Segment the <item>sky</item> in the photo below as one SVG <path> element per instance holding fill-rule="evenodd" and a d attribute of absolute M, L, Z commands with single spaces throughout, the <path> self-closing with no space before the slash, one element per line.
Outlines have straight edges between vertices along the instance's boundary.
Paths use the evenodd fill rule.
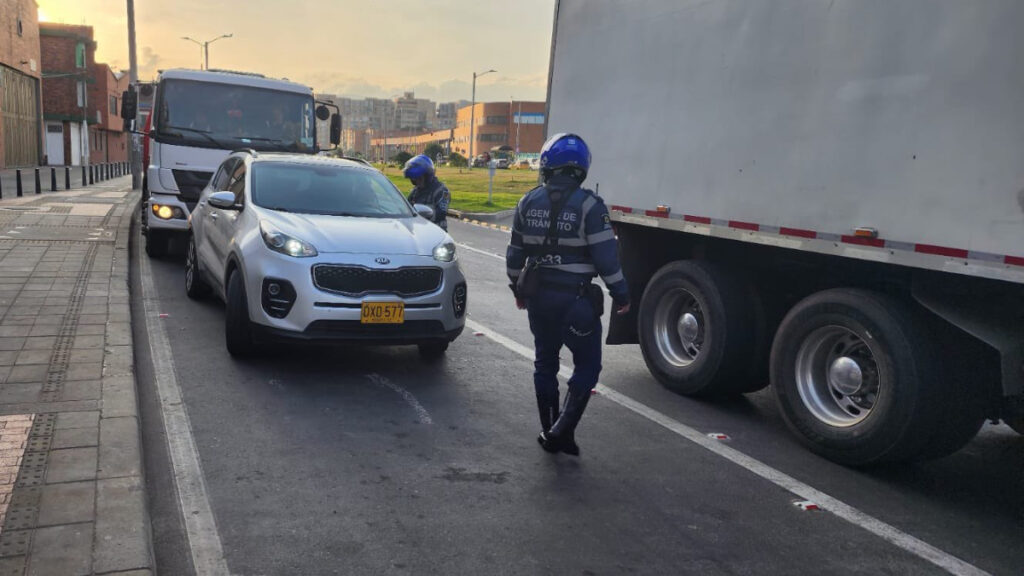
<path fill-rule="evenodd" d="M 509 2 L 482 0 L 135 0 L 137 51 L 140 80 L 153 79 L 157 70 L 175 67 L 200 68 L 201 47 L 180 37 L 187 36 L 203 41 L 228 33 L 234 36 L 209 44 L 210 67 L 249 71 L 301 82 L 321 93 L 355 97 L 393 97 L 407 91 L 438 102 L 470 100 L 473 71 L 498 70 L 477 80 L 477 101 L 538 100 L 545 99 L 554 0 L 516 0 Z M 126 0 L 37 0 L 42 21 L 92 25 L 97 43 L 96 60 L 125 71 L 129 70 Z"/>

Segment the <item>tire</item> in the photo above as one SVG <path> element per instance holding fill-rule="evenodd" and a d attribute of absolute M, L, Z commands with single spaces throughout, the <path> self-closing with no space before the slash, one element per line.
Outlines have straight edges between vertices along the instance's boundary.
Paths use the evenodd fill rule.
<path fill-rule="evenodd" d="M 443 357 L 448 348 L 450 343 L 446 340 L 441 342 L 435 342 L 420 344 L 418 346 L 419 354 L 424 360 L 431 361 L 437 360 Z"/>
<path fill-rule="evenodd" d="M 767 347 L 758 355 L 759 333 L 764 331 L 764 315 L 757 312 L 759 304 L 746 283 L 727 270 L 710 263 L 698 261 L 677 261 L 662 267 L 649 282 L 642 299 L 639 314 L 639 339 L 644 358 L 650 372 L 666 387 L 681 394 L 691 396 L 716 396 L 748 392 L 762 388 L 766 381 L 757 374 L 763 374 Z"/>
<path fill-rule="evenodd" d="M 146 234 L 145 249 L 147 256 L 153 258 L 157 258 L 167 255 L 169 240 L 165 232 L 149 229 Z"/>
<path fill-rule="evenodd" d="M 788 426 L 810 450 L 843 465 L 863 466 L 908 460 L 917 457 L 941 422 L 944 391 L 935 364 L 935 355 L 921 321 L 900 301 L 865 290 L 835 289 L 818 293 L 801 301 L 788 313 L 779 328 L 771 351 L 770 374 L 776 401 Z"/>
<path fill-rule="evenodd" d="M 252 335 L 252 327 L 242 272 L 236 269 L 231 273 L 228 283 L 225 320 L 225 340 L 228 351 L 233 356 L 242 358 L 252 356 L 255 351 L 255 347 Z"/>
<path fill-rule="evenodd" d="M 210 294 L 211 290 L 210 286 L 205 282 L 200 271 L 194 237 L 194 234 L 189 234 L 186 251 L 185 274 L 185 281 L 186 293 L 189 298 L 195 300 L 199 300 L 204 298 Z"/>

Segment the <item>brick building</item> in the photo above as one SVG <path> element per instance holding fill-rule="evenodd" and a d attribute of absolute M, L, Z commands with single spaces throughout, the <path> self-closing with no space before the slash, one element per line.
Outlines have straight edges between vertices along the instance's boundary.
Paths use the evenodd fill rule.
<path fill-rule="evenodd" d="M 33 0 L 0 0 L 0 168 L 35 165 L 39 163 L 42 155 L 41 80 L 40 42 L 37 3 Z"/>
<path fill-rule="evenodd" d="M 113 72 L 107 64 L 95 62 L 96 45 L 91 26 L 42 23 L 39 27 L 43 82 L 43 116 L 46 134 L 45 151 L 48 165 L 79 165 L 83 163 L 101 163 L 126 160 L 128 140 L 119 113 L 121 94 L 128 86 L 127 75 Z"/>
<path fill-rule="evenodd" d="M 504 145 L 510 147 L 518 154 L 534 154 L 539 152 L 544 142 L 544 124 L 545 102 L 512 101 L 504 102 L 477 103 L 473 114 L 473 106 L 468 106 L 458 109 L 451 150 L 468 158 L 470 154 L 470 127 L 471 115 L 475 116 L 476 128 L 474 132 L 475 143 L 473 154 L 478 155 Z"/>

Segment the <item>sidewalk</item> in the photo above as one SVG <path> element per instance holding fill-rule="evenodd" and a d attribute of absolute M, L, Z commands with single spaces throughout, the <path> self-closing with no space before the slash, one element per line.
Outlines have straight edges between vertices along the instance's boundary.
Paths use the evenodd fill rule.
<path fill-rule="evenodd" d="M 37 189 L 35 181 L 35 171 L 37 167 L 40 173 L 38 191 L 43 194 L 56 191 L 81 188 L 84 182 L 88 183 L 90 175 L 96 185 L 103 181 L 127 173 L 128 167 L 126 163 L 111 163 L 85 166 L 84 175 L 82 166 L 54 166 L 26 167 L 20 169 L 21 175 L 23 197 L 33 196 L 37 194 Z M 0 199 L 5 200 L 17 197 L 17 177 L 18 169 L 5 169 L 0 171 Z"/>
<path fill-rule="evenodd" d="M 0 574 L 34 575 L 151 574 L 152 560 L 134 374 L 129 305 L 128 258 L 129 225 L 140 196 L 130 188 L 130 177 L 119 177 L 70 191 L 33 193 L 17 199 L 5 183 L 0 206 L 0 536 Z"/>

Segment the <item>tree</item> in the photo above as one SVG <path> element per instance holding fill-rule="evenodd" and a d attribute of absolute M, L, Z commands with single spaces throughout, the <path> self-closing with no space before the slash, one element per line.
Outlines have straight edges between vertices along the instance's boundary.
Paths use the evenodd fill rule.
<path fill-rule="evenodd" d="M 444 153 L 444 148 L 440 144 L 436 143 L 431 143 L 425 147 L 423 154 L 425 155 L 433 161 L 436 161 L 437 158 Z"/>
<path fill-rule="evenodd" d="M 458 167 L 466 167 L 468 163 L 466 158 L 458 153 L 454 152 L 449 156 L 448 161 L 451 166 Z"/>
<path fill-rule="evenodd" d="M 400 165 L 404 165 L 408 160 L 412 158 L 412 154 L 408 152 L 404 151 L 400 151 L 394 155 L 391 159 L 392 161 Z"/>

